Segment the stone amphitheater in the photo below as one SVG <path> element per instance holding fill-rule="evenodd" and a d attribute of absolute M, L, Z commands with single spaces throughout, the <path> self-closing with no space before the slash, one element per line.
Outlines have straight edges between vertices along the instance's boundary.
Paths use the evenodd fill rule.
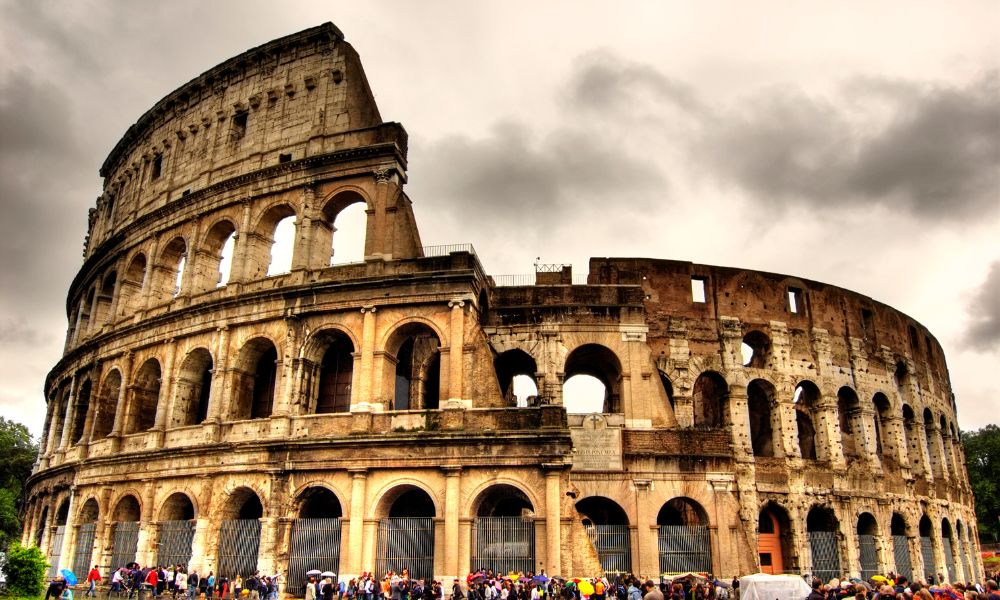
<path fill-rule="evenodd" d="M 696 569 L 725 577 L 759 571 L 864 576 L 886 571 L 964 581 L 982 572 L 974 510 L 944 353 L 930 331 L 906 315 L 859 293 L 793 276 L 661 259 L 593 258 L 584 281 L 567 266 L 540 266 L 528 277 L 489 276 L 470 244 L 423 247 L 407 193 L 407 134 L 399 123 L 382 121 L 356 51 L 329 22 L 254 48 L 203 73 L 158 102 L 129 128 L 102 165 L 103 191 L 90 213 L 84 261 L 68 292 L 66 350 L 45 381 L 47 416 L 39 461 L 28 485 L 23 542 L 41 546 L 53 565 L 85 573 L 88 565 L 181 564 L 231 577 L 259 570 L 286 573 L 293 594 L 307 569 L 333 570 L 343 578 L 392 570 L 448 580 L 480 567 L 571 576 L 632 571 L 643 576 Z M 358 210 L 364 227 L 363 259 L 337 262 L 338 216 Z M 275 231 L 290 226 L 284 264 Z M 574 396 L 588 390 L 598 401 L 582 411 Z"/>

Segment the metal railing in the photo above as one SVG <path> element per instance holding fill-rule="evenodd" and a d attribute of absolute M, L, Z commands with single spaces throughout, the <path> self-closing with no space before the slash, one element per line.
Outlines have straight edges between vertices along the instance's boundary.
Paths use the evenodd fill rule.
<path fill-rule="evenodd" d="M 631 560 L 630 532 L 627 525 L 621 524 L 586 525 L 587 533 L 597 552 L 603 570 L 607 573 L 631 573 Z"/>
<path fill-rule="evenodd" d="M 925 536 L 921 536 L 920 539 L 921 553 L 924 565 L 924 578 L 927 579 L 932 576 L 936 577 L 936 567 L 934 563 L 934 556 L 932 538 Z"/>
<path fill-rule="evenodd" d="M 943 538 L 942 542 L 948 579 L 952 582 L 956 581 L 957 572 L 951 540 L 951 538 Z"/>
<path fill-rule="evenodd" d="M 812 557 L 812 574 L 823 581 L 827 581 L 840 576 L 842 571 L 841 567 L 837 533 L 830 531 L 813 531 L 808 533 L 809 540 Z"/>
<path fill-rule="evenodd" d="M 477 568 L 484 567 L 498 573 L 519 572 L 526 573 L 535 569 L 535 533 L 533 521 L 517 516 L 500 516 L 496 517 L 479 517 L 475 519 L 474 529 L 475 533 L 475 546 L 471 563 Z"/>
<path fill-rule="evenodd" d="M 433 576 L 434 548 L 434 523 L 431 517 L 390 517 L 380 519 L 377 542 L 376 575 L 379 579 L 390 571 L 401 573 L 403 569 L 408 569 L 410 578 L 430 580 Z"/>
<path fill-rule="evenodd" d="M 55 577 L 58 573 L 58 569 L 62 547 L 66 531 L 66 525 L 57 526 L 50 542 L 50 551 L 48 559 L 50 564 L 48 574 L 49 578 Z"/>
<path fill-rule="evenodd" d="M 528 274 L 514 274 L 492 275 L 495 286 L 500 287 L 507 287 L 530 286 L 536 285 L 536 273 Z M 588 285 L 588 274 L 572 274 L 571 285 Z"/>
<path fill-rule="evenodd" d="M 860 566 L 861 570 L 861 578 L 866 581 L 870 579 L 873 575 L 879 574 L 875 535 L 858 534 Z"/>
<path fill-rule="evenodd" d="M 296 595 L 303 593 L 302 585 L 306 579 L 306 572 L 314 569 L 339 573 L 342 527 L 342 520 L 338 518 L 301 518 L 293 521 L 291 533 L 287 588 L 287 592 Z"/>
<path fill-rule="evenodd" d="M 233 579 L 238 575 L 244 578 L 250 577 L 257 569 L 261 524 L 258 519 L 238 519 L 222 521 L 219 534 L 218 575 Z"/>
<path fill-rule="evenodd" d="M 87 523 L 79 526 L 77 530 L 76 539 L 75 554 L 73 564 L 73 572 L 78 575 L 78 579 L 83 579 L 83 574 L 88 573 L 92 565 L 91 560 L 94 547 L 94 543 L 96 528 L 96 523 Z"/>
<path fill-rule="evenodd" d="M 467 252 L 476 256 L 476 251 L 471 243 L 460 243 L 458 244 L 434 245 L 428 246 L 424 246 L 422 250 L 424 257 L 429 257 L 446 256 L 454 252 Z"/>
<path fill-rule="evenodd" d="M 711 548 L 708 527 L 700 525 L 696 526 L 679 525 L 675 526 L 660 525 L 658 531 L 658 542 L 660 569 L 660 573 L 695 572 L 712 572 Z"/>
<path fill-rule="evenodd" d="M 906 536 L 896 535 L 892 536 L 893 546 L 893 554 L 895 562 L 895 572 L 905 576 L 909 579 L 913 579 L 912 564 L 908 540 Z"/>
<path fill-rule="evenodd" d="M 139 527 L 139 521 L 130 521 L 126 522 L 118 522 L 113 524 L 113 538 L 111 564 L 112 570 L 116 570 L 126 565 L 135 561 L 137 550 Z"/>
<path fill-rule="evenodd" d="M 162 522 L 160 528 L 160 534 L 157 557 L 157 564 L 166 566 L 177 565 L 187 565 L 190 561 L 192 554 L 192 547 L 195 530 L 195 522 L 188 520 L 175 520 Z"/>

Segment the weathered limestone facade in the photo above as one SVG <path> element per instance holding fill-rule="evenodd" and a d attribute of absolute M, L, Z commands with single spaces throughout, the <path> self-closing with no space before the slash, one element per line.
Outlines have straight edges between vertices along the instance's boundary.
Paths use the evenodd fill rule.
<path fill-rule="evenodd" d="M 332 543 L 322 563 L 343 576 L 395 567 L 392 527 L 424 519 L 425 561 L 410 568 L 447 579 L 507 558 L 528 569 L 582 576 L 603 566 L 651 575 L 685 566 L 727 576 L 759 570 L 853 573 L 906 569 L 966 580 L 982 572 L 972 501 L 943 351 L 926 328 L 892 308 L 845 289 L 782 275 L 654 259 L 592 259 L 587 284 L 574 286 L 568 269 L 537 273 L 534 285 L 516 285 L 487 275 L 470 245 L 423 248 L 405 192 L 407 139 L 402 125 L 382 122 L 356 53 L 328 23 L 257 47 L 208 71 L 163 99 L 130 128 L 101 168 L 106 187 L 92 212 L 83 265 L 69 291 L 66 352 L 46 381 L 48 411 L 42 455 L 29 483 L 23 542 L 39 544 L 60 567 L 177 561 L 225 575 L 246 553 L 264 572 L 295 570 L 305 524 L 315 524 Z M 363 262 L 330 266 L 340 211 L 359 202 L 368 215 Z M 583 374 L 598 379 L 606 390 L 604 407 L 595 414 L 566 414 L 563 384 Z M 295 217 L 290 270 L 268 276 L 276 225 Z M 519 406 L 510 387 L 516 376 L 532 380 L 539 394 Z"/>

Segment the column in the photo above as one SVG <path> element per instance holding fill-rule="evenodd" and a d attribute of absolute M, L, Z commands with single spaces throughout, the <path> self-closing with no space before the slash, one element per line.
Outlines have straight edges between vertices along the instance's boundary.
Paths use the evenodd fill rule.
<path fill-rule="evenodd" d="M 227 405 L 228 386 L 225 385 L 225 377 L 228 371 L 229 330 L 227 326 L 217 328 L 217 345 L 213 367 L 213 374 L 212 378 L 207 421 L 217 425 L 221 419 L 223 412 L 223 407 Z"/>
<path fill-rule="evenodd" d="M 199 477 L 201 488 L 198 498 L 198 512 L 196 516 L 196 527 L 192 542 L 192 552 L 191 567 L 197 568 L 199 573 L 207 573 L 208 569 L 215 567 L 215 558 L 212 554 L 213 540 L 217 540 L 219 534 L 217 529 L 218 525 L 209 520 L 208 515 L 213 513 L 212 499 L 217 495 L 212 493 L 213 482 L 211 477 L 206 475 Z"/>
<path fill-rule="evenodd" d="M 272 417 L 283 417 L 289 414 L 293 396 L 293 385 L 295 378 L 294 352 L 298 345 L 298 336 L 301 323 L 298 317 L 290 316 L 285 318 L 286 330 L 286 338 L 281 355 L 281 374 L 280 389 L 276 390 L 276 395 Z"/>
<path fill-rule="evenodd" d="M 839 423 L 839 416 L 836 398 L 836 394 L 823 393 L 823 398 L 813 410 L 814 429 L 817 435 L 817 458 L 829 460 L 834 468 L 845 469 L 846 465 L 842 445 L 842 435 Z"/>
<path fill-rule="evenodd" d="M 883 429 L 883 453 L 894 458 L 901 467 L 906 468 L 910 467 L 910 462 L 907 450 L 906 437 L 902 417 L 894 413 L 883 419 L 882 423 Z"/>
<path fill-rule="evenodd" d="M 133 357 L 131 352 L 125 352 L 122 361 L 122 380 L 116 405 L 116 409 L 112 431 L 109 437 L 121 437 L 125 424 L 125 415 L 127 403 L 127 393 L 132 383 L 132 367 Z"/>
<path fill-rule="evenodd" d="M 162 447 L 164 437 L 163 433 L 168 427 L 172 417 L 173 407 L 175 396 L 174 384 L 175 379 L 173 375 L 176 350 L 175 338 L 170 338 L 166 343 L 166 354 L 161 375 L 160 397 L 158 402 L 153 429 L 159 432 L 157 447 Z"/>
<path fill-rule="evenodd" d="M 242 212 L 241 223 L 235 239 L 230 277 L 230 283 L 241 283 L 245 281 L 247 277 L 246 273 L 249 257 L 249 253 L 251 204 L 250 199 L 247 198 L 242 201 Z"/>
<path fill-rule="evenodd" d="M 156 480 L 143 480 L 144 488 L 142 494 L 142 513 L 139 520 L 139 530 L 137 544 L 137 562 L 143 565 L 150 565 L 155 561 L 157 530 L 157 525 L 155 521 L 155 509 L 154 504 L 156 485 Z"/>
<path fill-rule="evenodd" d="M 449 341 L 449 394 L 448 398 L 450 402 L 461 403 L 464 396 L 463 384 L 464 322 L 464 310 L 465 302 L 460 299 L 452 299 L 448 304 L 451 309 Z"/>
<path fill-rule="evenodd" d="M 746 460 L 753 456 L 753 451 L 750 433 L 748 402 L 746 387 L 741 384 L 730 385 L 728 406 L 735 458 Z"/>
<path fill-rule="evenodd" d="M 360 309 L 363 315 L 363 324 L 361 346 L 361 357 L 360 372 L 358 376 L 359 389 L 357 394 L 352 395 L 352 412 L 359 410 L 366 411 L 369 406 L 375 402 L 375 394 L 372 387 L 378 384 L 373 381 L 374 372 L 374 354 L 376 319 L 375 315 L 377 308 L 373 306 L 367 306 Z"/>
<path fill-rule="evenodd" d="M 69 388 L 66 398 L 66 406 L 62 424 L 61 440 L 59 444 L 59 450 L 63 451 L 73 442 L 70 439 L 73 426 L 73 421 L 75 414 L 75 401 L 77 377 L 75 372 L 71 379 Z"/>
<path fill-rule="evenodd" d="M 634 572 L 638 574 L 643 573 L 648 574 L 659 573 L 658 533 L 655 523 L 654 511 L 659 508 L 650 505 L 651 479 L 634 479 L 636 524 L 633 544 L 636 550 L 632 567 Z"/>
<path fill-rule="evenodd" d="M 70 492 L 67 519 L 65 526 L 60 555 L 59 565 L 57 565 L 57 569 L 67 568 L 71 569 L 73 565 L 72 554 L 76 539 L 75 524 L 76 486 L 70 486 Z"/>
<path fill-rule="evenodd" d="M 459 505 L 461 490 L 461 467 L 457 465 L 448 465 L 440 467 L 444 472 L 446 479 L 445 508 L 444 515 L 444 570 L 443 581 L 447 582 L 458 577 L 460 572 L 458 564 L 459 536 Z"/>
<path fill-rule="evenodd" d="M 543 465 L 545 476 L 546 561 L 546 572 L 553 574 L 562 574 L 561 563 L 561 512 L 560 507 L 562 499 L 561 490 L 561 478 L 565 466 L 559 462 L 558 464 Z"/>
<path fill-rule="evenodd" d="M 920 457 L 919 459 L 923 468 L 923 476 L 929 481 L 933 481 L 936 475 L 932 463 L 930 456 L 930 449 L 927 443 L 926 431 L 924 425 L 920 422 L 915 420 L 913 430 L 913 432 L 917 439 L 918 446 Z"/>
<path fill-rule="evenodd" d="M 348 469 L 352 479 L 348 533 L 348 554 L 346 562 L 347 568 L 342 576 L 356 577 L 364 570 L 363 566 L 364 521 L 367 469 Z"/>

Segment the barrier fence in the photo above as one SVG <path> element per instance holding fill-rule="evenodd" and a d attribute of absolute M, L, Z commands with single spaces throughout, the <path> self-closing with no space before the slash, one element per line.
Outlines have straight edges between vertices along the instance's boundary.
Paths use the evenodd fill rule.
<path fill-rule="evenodd" d="M 233 579 L 238 575 L 245 579 L 253 574 L 257 567 L 261 526 L 259 519 L 237 519 L 222 521 L 219 538 L 218 568 L 217 574 Z"/>
<path fill-rule="evenodd" d="M 707 526 L 688 526 L 684 525 L 674 526 L 660 525 L 658 532 L 658 540 L 660 572 L 712 572 L 711 552 L 709 532 Z"/>
<path fill-rule="evenodd" d="M 300 594 L 299 584 L 306 580 L 306 572 L 311 570 L 328 571 L 339 573 L 342 529 L 342 520 L 338 518 L 299 518 L 292 523 L 288 574 L 288 593 Z"/>
<path fill-rule="evenodd" d="M 381 577 L 390 570 L 399 573 L 408 568 L 411 578 L 429 579 L 433 577 L 434 543 L 435 539 L 433 517 L 390 517 L 380 519 L 378 532 L 376 566 L 376 576 Z"/>
<path fill-rule="evenodd" d="M 91 560 L 93 551 L 96 528 L 96 523 L 86 523 L 78 527 L 73 565 L 73 571 L 81 579 L 80 574 L 88 573 L 92 565 Z"/>
<path fill-rule="evenodd" d="M 630 533 L 628 526 L 623 524 L 604 524 L 602 525 L 591 525 L 586 528 L 588 535 L 596 550 L 603 570 L 607 573 L 631 573 L 631 556 Z"/>
<path fill-rule="evenodd" d="M 516 571 L 527 573 L 536 569 L 535 560 L 535 530 L 533 521 L 518 516 L 478 517 L 474 523 L 474 543 L 472 563 L 477 568 L 486 568 L 498 573 L 506 573 Z"/>

